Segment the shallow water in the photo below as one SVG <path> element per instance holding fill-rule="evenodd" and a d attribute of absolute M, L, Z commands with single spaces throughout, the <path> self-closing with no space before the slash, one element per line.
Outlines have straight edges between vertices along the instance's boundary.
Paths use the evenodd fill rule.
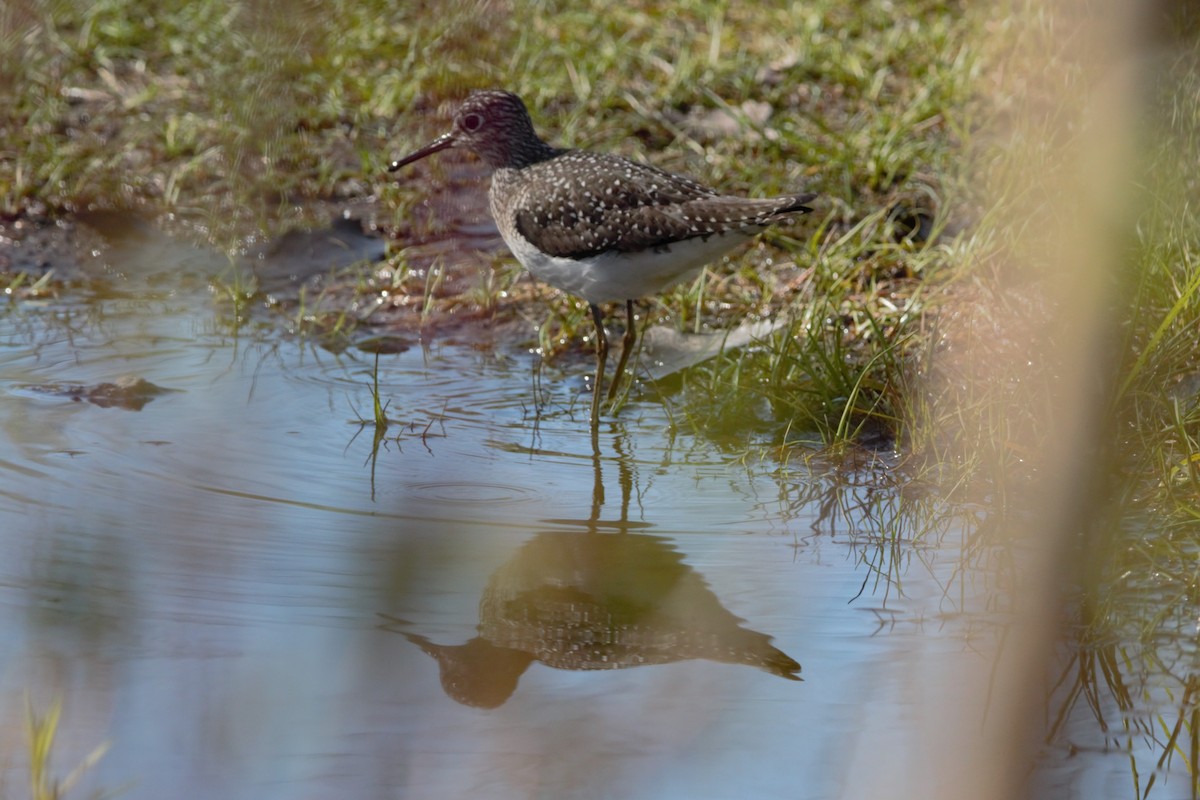
<path fill-rule="evenodd" d="M 379 386 L 394 422 L 379 439 L 369 423 L 374 356 L 353 349 L 336 354 L 278 333 L 240 335 L 216 320 L 204 280 L 148 281 L 141 267 L 112 278 L 115 289 L 43 304 L 10 305 L 0 317 L 0 696 L 9 784 L 20 787 L 26 695 L 39 710 L 61 697 L 64 709 L 54 763 L 64 774 L 104 741 L 111 746 L 84 783 L 132 797 L 811 797 L 867 796 L 876 740 L 906 738 L 929 699 L 914 694 L 897 662 L 914 653 L 933 664 L 987 663 L 999 627 L 989 605 L 996 590 L 986 568 L 964 578 L 962 535 L 951 512 L 879 481 L 755 446 L 732 453 L 672 418 L 669 404 L 639 397 L 590 436 L 582 363 L 540 368 L 534 356 L 517 349 L 427 343 L 378 359 Z M 55 386 L 93 386 L 133 374 L 164 390 L 137 407 L 101 406 Z M 933 702 L 960 704 L 986 719 L 986 700 L 946 687 Z M 1047 780 L 1074 793 L 1094 782 L 1095 768 Z M 932 534 L 904 542 L 905 525 L 880 515 L 928 520 Z M 220 266 L 189 252 L 190 265 Z"/>

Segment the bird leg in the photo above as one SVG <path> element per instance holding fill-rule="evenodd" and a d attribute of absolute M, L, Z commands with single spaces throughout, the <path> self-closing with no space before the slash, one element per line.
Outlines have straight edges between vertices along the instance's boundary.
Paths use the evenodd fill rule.
<path fill-rule="evenodd" d="M 596 353 L 597 365 L 591 412 L 591 423 L 594 429 L 598 424 L 600 400 L 605 367 L 608 351 L 608 343 L 603 324 L 603 314 L 598 305 L 593 303 L 589 305 L 596 329 Z"/>
<path fill-rule="evenodd" d="M 634 317 L 634 301 L 630 298 L 627 302 L 627 323 L 622 345 L 622 351 L 618 361 L 615 374 L 607 395 L 608 402 L 612 402 L 616 394 L 630 355 L 636 342 L 637 336 Z"/>

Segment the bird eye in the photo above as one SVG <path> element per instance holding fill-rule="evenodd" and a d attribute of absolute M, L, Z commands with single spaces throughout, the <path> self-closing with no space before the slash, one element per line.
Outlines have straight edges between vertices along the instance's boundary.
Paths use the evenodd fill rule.
<path fill-rule="evenodd" d="M 462 128 L 468 132 L 473 132 L 477 131 L 483 126 L 484 120 L 482 115 L 477 113 L 470 113 L 465 116 L 462 121 Z"/>

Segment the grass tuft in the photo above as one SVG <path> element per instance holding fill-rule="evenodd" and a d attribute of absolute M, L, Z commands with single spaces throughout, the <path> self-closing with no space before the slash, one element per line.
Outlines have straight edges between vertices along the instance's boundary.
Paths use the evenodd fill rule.
<path fill-rule="evenodd" d="M 44 715 L 39 715 L 33 706 L 31 701 L 27 701 L 25 720 L 29 754 L 30 797 L 34 800 L 58 800 L 65 797 L 79 783 L 83 776 L 103 758 L 109 747 L 108 743 L 102 743 L 89 754 L 62 779 L 55 777 L 51 761 L 59 728 L 62 708 L 61 700 L 55 699 Z"/>

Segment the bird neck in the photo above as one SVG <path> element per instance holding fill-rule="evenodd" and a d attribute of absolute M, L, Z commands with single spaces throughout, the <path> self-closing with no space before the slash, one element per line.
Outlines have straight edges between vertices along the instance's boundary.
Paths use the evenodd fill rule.
<path fill-rule="evenodd" d="M 555 157 L 563 151 L 548 144 L 535 135 L 514 139 L 480 154 L 486 162 L 495 169 L 503 168 L 520 169 Z"/>

